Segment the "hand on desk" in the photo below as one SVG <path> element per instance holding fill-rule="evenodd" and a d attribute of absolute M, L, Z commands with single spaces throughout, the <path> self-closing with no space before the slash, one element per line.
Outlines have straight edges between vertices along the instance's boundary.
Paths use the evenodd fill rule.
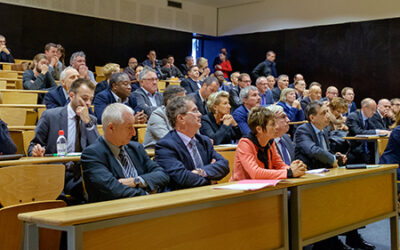
<path fill-rule="evenodd" d="M 307 166 L 300 160 L 294 160 L 290 165 L 291 171 L 292 169 L 293 177 L 299 177 L 305 174 L 306 169 L 307 171 Z"/>
<path fill-rule="evenodd" d="M 345 165 L 345 164 L 347 160 L 347 156 L 339 152 L 338 152 L 334 155 L 336 156 L 336 160 L 333 166 L 334 167 L 342 166 Z"/>
<path fill-rule="evenodd" d="M 43 147 L 39 144 L 36 144 L 33 148 L 32 152 L 32 156 L 35 157 L 43 157 L 45 153 L 45 147 Z"/>

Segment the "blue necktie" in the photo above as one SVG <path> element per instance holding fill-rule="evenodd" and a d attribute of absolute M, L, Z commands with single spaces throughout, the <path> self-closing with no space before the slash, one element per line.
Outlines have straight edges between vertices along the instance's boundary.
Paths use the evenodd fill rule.
<path fill-rule="evenodd" d="M 279 141 L 279 143 L 281 146 L 281 151 L 283 159 L 286 164 L 286 165 L 290 165 L 291 162 L 290 161 L 288 151 L 285 145 L 282 140 L 281 138 Z"/>
<path fill-rule="evenodd" d="M 203 166 L 203 162 L 201 158 L 196 145 L 196 141 L 193 139 L 192 139 L 189 144 L 191 145 L 192 155 L 193 155 L 193 159 L 195 166 L 196 169 L 202 168 Z"/>
<path fill-rule="evenodd" d="M 319 135 L 320 143 L 321 145 L 324 150 L 328 150 L 326 142 L 323 135 L 323 134 L 322 130 L 320 133 L 319 131 Z"/>
<path fill-rule="evenodd" d="M 367 130 L 369 129 L 369 123 L 368 119 L 365 119 L 364 122 L 364 129 Z M 364 148 L 367 155 L 369 153 L 367 141 L 364 141 Z"/>

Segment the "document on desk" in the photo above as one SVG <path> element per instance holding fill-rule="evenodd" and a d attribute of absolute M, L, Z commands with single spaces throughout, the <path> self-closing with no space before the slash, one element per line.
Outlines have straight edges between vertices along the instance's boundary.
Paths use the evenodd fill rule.
<path fill-rule="evenodd" d="M 325 168 L 318 168 L 320 169 L 307 170 L 306 173 L 309 174 L 320 174 L 318 175 L 323 174 L 330 171 L 328 170 L 330 169 Z"/>
<path fill-rule="evenodd" d="M 228 185 L 214 187 L 214 189 L 222 189 L 235 190 L 252 191 L 261 189 L 270 186 L 276 186 L 279 181 L 280 183 L 280 180 L 252 180 L 246 179 L 248 180 L 243 180 L 239 181 L 236 183 Z"/>

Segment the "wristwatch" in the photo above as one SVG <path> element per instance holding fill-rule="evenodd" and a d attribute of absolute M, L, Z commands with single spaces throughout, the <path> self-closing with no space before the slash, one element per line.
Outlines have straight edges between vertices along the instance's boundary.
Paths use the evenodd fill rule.
<path fill-rule="evenodd" d="M 134 184 L 137 186 L 139 186 L 141 183 L 141 179 L 139 177 L 135 177 L 133 180 Z"/>

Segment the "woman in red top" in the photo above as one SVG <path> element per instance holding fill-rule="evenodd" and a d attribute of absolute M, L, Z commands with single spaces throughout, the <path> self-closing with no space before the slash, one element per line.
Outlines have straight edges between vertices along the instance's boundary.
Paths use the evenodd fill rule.
<path fill-rule="evenodd" d="M 229 60 L 227 60 L 227 58 L 226 54 L 222 53 L 220 53 L 219 56 L 220 60 L 220 64 L 217 64 L 215 67 L 216 70 L 219 70 L 223 72 L 224 76 L 224 78 L 228 79 L 229 77 L 229 73 L 233 71 L 232 70 L 231 64 Z"/>
<path fill-rule="evenodd" d="M 236 181 L 246 179 L 284 179 L 294 177 L 298 177 L 304 175 L 306 170 L 306 166 L 302 161 L 298 160 L 293 161 L 290 166 L 286 165 L 278 153 L 274 140 L 276 127 L 274 114 L 264 107 L 255 107 L 250 111 L 248 118 L 248 122 L 251 132 L 248 136 L 244 137 L 239 141 L 235 156 L 234 169 L 232 176 L 231 181 Z"/>

